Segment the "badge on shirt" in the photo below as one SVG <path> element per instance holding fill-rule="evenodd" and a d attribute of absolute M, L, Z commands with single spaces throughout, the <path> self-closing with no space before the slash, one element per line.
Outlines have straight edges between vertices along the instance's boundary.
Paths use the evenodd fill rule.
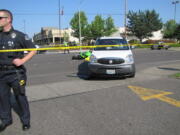
<path fill-rule="evenodd" d="M 14 33 L 11 33 L 11 36 L 13 39 L 16 38 L 16 33 L 12 32 Z"/>
<path fill-rule="evenodd" d="M 8 45 L 9 47 L 13 47 L 14 46 L 14 42 L 12 41 L 8 41 Z"/>

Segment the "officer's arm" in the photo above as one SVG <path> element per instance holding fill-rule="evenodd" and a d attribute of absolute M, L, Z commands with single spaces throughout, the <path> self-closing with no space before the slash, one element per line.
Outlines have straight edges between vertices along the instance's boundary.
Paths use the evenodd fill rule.
<path fill-rule="evenodd" d="M 21 66 L 22 65 L 28 61 L 35 55 L 37 51 L 30 51 L 29 53 L 22 58 L 20 59 L 21 58 L 17 58 L 13 60 L 13 64 L 17 66 Z"/>

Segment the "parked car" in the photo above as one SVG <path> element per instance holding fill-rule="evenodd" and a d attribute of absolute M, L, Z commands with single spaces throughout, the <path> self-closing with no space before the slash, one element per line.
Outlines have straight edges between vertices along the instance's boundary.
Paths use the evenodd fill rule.
<path fill-rule="evenodd" d="M 99 46 L 93 50 L 91 55 L 90 60 L 88 64 L 88 79 L 92 77 L 93 76 L 99 76 L 103 75 L 108 76 L 115 76 L 122 77 L 120 76 L 129 77 L 135 77 L 135 65 L 132 50 L 131 52 L 131 47 L 128 45 L 126 40 L 121 37 L 102 37 L 98 39 L 97 39 L 95 43 L 96 46 Z M 108 47 L 100 47 L 103 45 L 109 45 Z M 119 45 L 120 46 L 113 47 L 110 45 Z"/>
<path fill-rule="evenodd" d="M 165 45 L 164 42 L 159 42 L 159 43 L 155 45 L 151 45 L 151 50 L 158 50 L 163 49 L 167 50 L 171 47 L 169 45 Z"/>
<path fill-rule="evenodd" d="M 37 50 L 37 54 L 41 54 L 46 52 L 48 50 Z M 36 48 L 43 48 L 38 45 L 35 45 Z"/>
<path fill-rule="evenodd" d="M 37 54 L 45 53 L 47 50 L 37 50 Z M 35 46 L 37 49 L 41 47 L 39 45 L 35 45 Z M 27 54 L 28 52 L 29 51 L 24 51 L 24 54 Z"/>

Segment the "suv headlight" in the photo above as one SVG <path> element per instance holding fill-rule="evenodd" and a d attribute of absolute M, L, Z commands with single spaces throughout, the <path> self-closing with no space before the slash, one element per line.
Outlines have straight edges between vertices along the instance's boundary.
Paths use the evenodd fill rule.
<path fill-rule="evenodd" d="M 126 56 L 126 63 L 133 63 L 134 61 L 133 55 L 132 54 L 128 54 L 130 55 Z"/>
<path fill-rule="evenodd" d="M 91 55 L 90 58 L 90 62 L 95 63 L 97 63 L 97 59 L 95 55 Z"/>

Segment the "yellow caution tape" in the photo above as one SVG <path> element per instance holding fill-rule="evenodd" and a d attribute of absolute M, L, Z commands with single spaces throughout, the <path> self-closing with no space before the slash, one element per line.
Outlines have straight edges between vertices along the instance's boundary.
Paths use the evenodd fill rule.
<path fill-rule="evenodd" d="M 32 48 L 16 49 L 12 49 L 0 50 L 0 52 L 15 52 L 30 51 L 34 51 L 49 50 L 63 50 L 67 49 L 71 50 L 76 49 L 90 49 L 94 48 L 107 47 L 111 47 L 126 46 L 140 46 L 151 45 L 155 45 L 153 44 L 130 44 L 126 45 L 99 45 L 95 46 L 97 45 L 89 46 L 74 46 L 64 47 L 61 45 L 58 46 L 57 44 L 56 47 L 39 48 Z M 169 43 L 166 45 L 170 45 Z M 167 44 L 162 44 L 165 45 Z"/>
<path fill-rule="evenodd" d="M 97 46 L 76 46 L 62 47 L 56 47 L 42 48 L 32 48 L 18 49 L 14 49 L 0 50 L 0 52 L 14 52 L 29 51 L 34 51 L 37 50 L 35 51 L 39 50 L 37 51 L 46 50 L 61 50 L 70 49 L 68 50 L 75 49 L 87 49 L 101 47 L 111 47 L 126 46 L 124 45 L 99 45 Z"/>

